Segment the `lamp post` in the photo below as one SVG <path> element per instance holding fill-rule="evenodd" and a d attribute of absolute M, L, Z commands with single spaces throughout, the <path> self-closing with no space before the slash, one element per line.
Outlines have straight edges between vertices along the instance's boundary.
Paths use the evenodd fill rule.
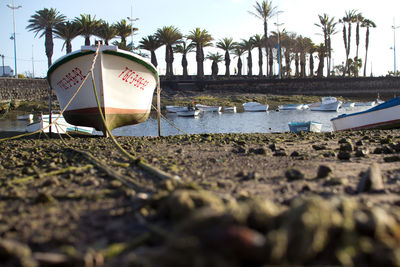
<path fill-rule="evenodd" d="M 133 15 L 133 8 L 131 5 L 131 17 L 127 17 L 127 18 L 131 23 L 131 51 L 132 53 L 134 49 L 133 40 L 133 22 L 139 20 L 139 18 L 135 18 L 134 20 Z"/>
<path fill-rule="evenodd" d="M 275 13 L 277 18 L 277 22 L 275 23 L 273 23 L 277 26 L 278 44 L 278 76 L 280 80 L 281 78 L 281 58 L 280 41 L 280 37 L 279 26 L 282 26 L 283 24 L 284 23 L 279 24 L 279 14 L 284 12 L 282 11 L 278 11 Z"/>
<path fill-rule="evenodd" d="M 13 20 L 13 36 L 11 38 L 14 42 L 14 49 L 15 67 L 15 79 L 17 76 L 17 65 L 16 48 L 16 35 L 15 30 L 16 32 L 15 21 L 15 14 L 14 10 L 21 8 L 22 6 L 20 5 L 16 7 L 15 5 L 14 7 L 14 0 L 12 0 L 12 5 L 8 4 L 7 5 L 11 10 L 12 8 Z"/>
<path fill-rule="evenodd" d="M 395 27 L 395 19 L 393 19 L 393 27 L 392 25 L 394 40 L 393 48 L 394 54 L 394 71 L 393 75 L 396 76 L 396 70 L 397 72 L 396 65 L 396 43 L 395 38 L 396 38 L 395 34 L 396 32 L 396 28 L 397 30 L 400 26 Z"/>

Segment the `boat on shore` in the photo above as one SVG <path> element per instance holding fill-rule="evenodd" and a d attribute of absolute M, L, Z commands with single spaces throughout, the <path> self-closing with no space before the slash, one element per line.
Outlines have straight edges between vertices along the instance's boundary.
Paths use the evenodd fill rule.
<path fill-rule="evenodd" d="M 102 132 L 107 137 L 106 125 L 110 131 L 115 128 L 123 126 L 136 124 L 146 121 L 150 113 L 153 94 L 158 82 L 158 74 L 155 67 L 145 59 L 133 53 L 119 49 L 115 46 L 100 45 L 93 70 L 96 89 L 101 110 L 105 118 L 105 126 L 94 93 L 94 87 L 90 77 L 84 82 L 91 68 L 97 48 L 96 46 L 84 46 L 79 49 L 60 58 L 51 65 L 47 73 L 47 78 L 51 88 L 55 90 L 61 110 L 65 110 L 63 114 L 66 121 L 72 125 L 92 127 Z M 67 108 L 67 104 L 82 84 L 81 88 Z"/>
<path fill-rule="evenodd" d="M 269 106 L 268 104 L 261 104 L 257 102 L 248 102 L 243 104 L 244 111 L 251 112 L 266 112 L 268 110 Z"/>
<path fill-rule="evenodd" d="M 322 97 L 320 102 L 313 103 L 308 105 L 311 111 L 332 111 L 337 112 L 342 103 L 341 101 L 337 100 L 337 98 L 333 97 Z"/>
<path fill-rule="evenodd" d="M 207 112 L 221 112 L 222 107 L 220 106 L 211 106 L 199 104 L 196 104 L 196 108 L 200 110 L 200 111 Z"/>
<path fill-rule="evenodd" d="M 303 132 L 321 132 L 322 127 L 322 123 L 317 122 L 313 121 L 297 121 L 295 122 L 290 122 L 289 124 L 289 128 L 290 132 L 298 133 L 302 131 Z"/>
<path fill-rule="evenodd" d="M 94 128 L 90 127 L 72 125 L 68 123 L 62 115 L 58 114 L 52 114 L 51 117 L 52 124 L 51 127 L 51 133 L 58 133 L 62 134 L 69 133 L 82 134 L 86 134 L 90 135 L 94 133 Z M 49 122 L 50 122 L 50 114 L 45 114 L 40 116 L 39 120 L 31 123 L 27 125 L 27 132 L 35 132 L 41 130 L 46 133 L 50 132 Z"/>
<path fill-rule="evenodd" d="M 393 129 L 400 128 L 400 98 L 398 97 L 393 99 L 376 106 L 364 111 L 350 114 L 344 114 L 337 117 L 331 119 L 331 121 L 334 131 L 352 130 L 369 129 Z"/>

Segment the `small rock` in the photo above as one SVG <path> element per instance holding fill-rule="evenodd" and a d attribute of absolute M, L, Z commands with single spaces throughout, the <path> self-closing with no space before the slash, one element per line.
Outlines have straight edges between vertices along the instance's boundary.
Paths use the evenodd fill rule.
<path fill-rule="evenodd" d="M 351 154 L 347 151 L 340 151 L 337 156 L 339 158 L 337 159 L 344 160 L 349 160 L 351 158 Z"/>
<path fill-rule="evenodd" d="M 297 151 L 294 151 L 289 155 L 292 157 L 297 157 L 301 154 Z"/>
<path fill-rule="evenodd" d="M 37 204 L 41 203 L 43 204 L 56 202 L 56 201 L 51 194 L 42 192 L 38 194 L 34 201 Z"/>
<path fill-rule="evenodd" d="M 304 174 L 300 171 L 296 169 L 288 169 L 285 173 L 286 178 L 290 181 L 299 180 L 304 179 Z"/>
<path fill-rule="evenodd" d="M 396 156 L 398 155 L 394 156 L 386 157 L 385 156 L 384 161 L 388 163 L 393 162 L 399 162 L 400 160 L 400 156 Z"/>
<path fill-rule="evenodd" d="M 329 167 L 324 165 L 320 165 L 318 169 L 317 176 L 317 178 L 325 178 L 329 176 L 332 172 L 332 169 Z"/>
<path fill-rule="evenodd" d="M 275 153 L 273 155 L 277 157 L 282 157 L 287 156 L 287 152 L 284 150 L 283 149 L 275 151 Z"/>
<path fill-rule="evenodd" d="M 326 149 L 327 147 L 324 145 L 313 145 L 312 148 L 317 151 Z"/>
<path fill-rule="evenodd" d="M 350 143 L 344 143 L 343 145 L 342 143 L 339 149 L 341 151 L 346 151 L 350 152 L 353 151 L 353 145 Z"/>
<path fill-rule="evenodd" d="M 360 149 L 356 151 L 355 154 L 356 157 L 365 157 L 369 154 L 369 150 L 367 149 Z"/>
<path fill-rule="evenodd" d="M 357 191 L 358 193 L 375 191 L 380 191 L 384 190 L 384 186 L 381 173 L 380 168 L 378 164 L 374 163 L 370 167 L 367 172 L 363 173 L 360 174 L 361 178 L 359 182 L 357 187 Z"/>

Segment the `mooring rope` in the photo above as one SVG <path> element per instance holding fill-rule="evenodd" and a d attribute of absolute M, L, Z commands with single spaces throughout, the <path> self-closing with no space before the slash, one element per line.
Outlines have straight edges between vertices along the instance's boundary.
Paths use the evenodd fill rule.
<path fill-rule="evenodd" d="M 189 135 L 189 134 L 178 127 L 171 121 L 167 119 L 164 115 L 162 115 L 161 111 L 158 111 L 157 107 L 155 107 L 152 103 L 152 106 L 155 110 L 156 112 L 160 112 L 159 113 L 164 120 L 168 123 L 174 128 L 180 132 L 182 132 L 184 134 Z"/>

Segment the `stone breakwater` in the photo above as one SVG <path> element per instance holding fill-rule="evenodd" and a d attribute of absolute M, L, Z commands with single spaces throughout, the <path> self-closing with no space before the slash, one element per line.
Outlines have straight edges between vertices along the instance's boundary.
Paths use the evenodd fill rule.
<path fill-rule="evenodd" d="M 58 138 L 49 139 L 42 136 L 0 141 L 0 258 L 3 263 L 13 266 L 159 266 L 163 267 L 198 266 L 228 266 L 232 267 L 281 265 L 400 266 L 400 130 L 328 133 L 238 134 L 213 134 L 170 136 L 158 138 L 142 137 L 116 137 L 119 143 L 139 160 L 131 163 L 118 153 L 111 140 L 102 137 Z M 138 161 L 145 161 L 173 175 L 172 180 L 162 180 L 136 166 Z"/>
<path fill-rule="evenodd" d="M 233 76 L 229 78 L 220 76 L 216 79 L 209 77 L 199 80 L 193 76 L 186 78 L 178 76 L 171 80 L 161 76 L 161 84 L 164 93 L 184 93 L 191 91 L 198 93 L 204 93 L 205 91 L 227 93 L 253 93 L 275 95 L 310 95 L 325 96 L 330 95 L 347 97 L 366 98 L 372 99 L 376 98 L 378 94 L 385 99 L 389 99 L 400 94 L 400 77 L 379 77 L 345 78 L 341 77 L 321 78 L 270 79 L 244 76 L 239 78 Z M 49 86 L 46 79 L 24 79 L 0 78 L 0 100 L 7 100 L 11 98 L 15 100 L 48 100 Z M 53 91 L 53 98 L 56 99 Z"/>

